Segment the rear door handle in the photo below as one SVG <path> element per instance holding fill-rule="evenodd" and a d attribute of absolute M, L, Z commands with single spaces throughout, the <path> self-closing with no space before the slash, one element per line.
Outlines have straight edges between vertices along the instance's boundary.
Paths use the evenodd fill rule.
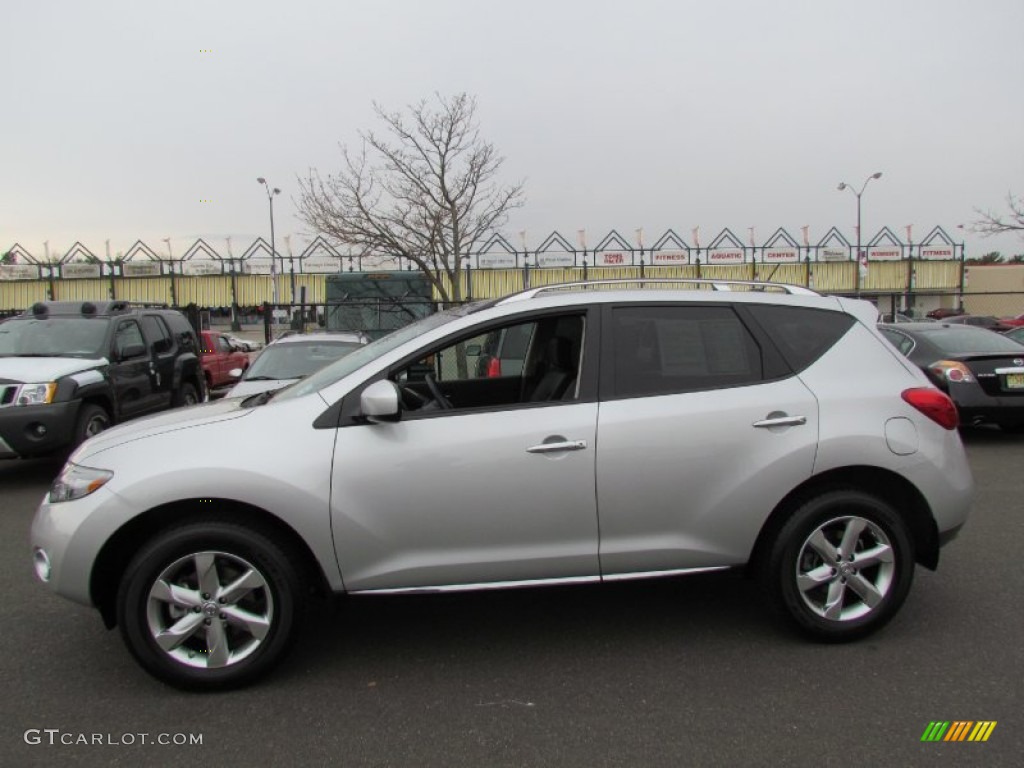
<path fill-rule="evenodd" d="M 585 440 L 575 440 L 573 441 L 565 441 L 544 443 L 527 448 L 525 452 L 532 453 L 548 453 L 564 451 L 586 450 L 587 444 Z"/>
<path fill-rule="evenodd" d="M 759 428 L 766 428 L 782 426 L 794 426 L 806 424 L 807 420 L 805 416 L 798 416 L 778 415 L 770 414 L 768 418 L 753 423 L 752 427 Z"/>

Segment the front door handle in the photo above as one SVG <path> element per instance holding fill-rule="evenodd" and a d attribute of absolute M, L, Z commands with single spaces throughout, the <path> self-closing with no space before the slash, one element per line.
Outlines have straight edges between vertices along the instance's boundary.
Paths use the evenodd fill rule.
<path fill-rule="evenodd" d="M 548 442 L 533 446 L 526 449 L 527 453 L 548 453 L 564 451 L 586 450 L 587 444 L 585 440 L 569 440 L 571 441 Z"/>
<path fill-rule="evenodd" d="M 795 416 L 770 414 L 767 418 L 753 423 L 752 427 L 759 428 L 765 428 L 785 426 L 794 426 L 806 424 L 807 420 L 805 416 Z"/>

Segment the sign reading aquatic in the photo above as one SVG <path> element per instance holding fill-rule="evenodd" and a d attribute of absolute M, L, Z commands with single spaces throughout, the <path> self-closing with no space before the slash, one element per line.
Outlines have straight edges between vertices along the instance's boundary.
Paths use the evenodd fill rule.
<path fill-rule="evenodd" d="M 707 264 L 742 264 L 744 261 L 744 250 L 741 248 L 716 248 L 707 250 Z"/>

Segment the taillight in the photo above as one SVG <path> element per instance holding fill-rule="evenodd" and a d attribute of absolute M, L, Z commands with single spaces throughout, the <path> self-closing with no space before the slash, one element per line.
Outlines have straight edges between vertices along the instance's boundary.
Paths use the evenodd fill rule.
<path fill-rule="evenodd" d="M 975 380 L 973 375 L 969 368 L 964 364 L 958 361 L 940 360 L 930 365 L 929 369 L 937 376 L 944 379 L 949 382 L 959 383 L 966 382 L 972 382 Z"/>
<path fill-rule="evenodd" d="M 901 397 L 909 404 L 947 430 L 954 430 L 958 425 L 958 416 L 955 404 L 945 393 L 933 388 L 911 388 L 903 391 Z"/>
<path fill-rule="evenodd" d="M 487 366 L 486 377 L 489 378 L 496 378 L 501 377 L 501 363 L 499 358 L 492 357 L 488 362 Z"/>

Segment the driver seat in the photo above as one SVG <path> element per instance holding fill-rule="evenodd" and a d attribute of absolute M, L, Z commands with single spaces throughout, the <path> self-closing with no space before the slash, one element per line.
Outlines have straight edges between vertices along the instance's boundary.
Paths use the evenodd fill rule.
<path fill-rule="evenodd" d="M 543 361 L 545 371 L 527 398 L 527 402 L 539 402 L 557 400 L 561 399 L 565 393 L 569 385 L 575 379 L 575 372 L 572 360 L 572 343 L 570 339 L 563 337 L 554 337 L 549 340 L 545 349 Z"/>

